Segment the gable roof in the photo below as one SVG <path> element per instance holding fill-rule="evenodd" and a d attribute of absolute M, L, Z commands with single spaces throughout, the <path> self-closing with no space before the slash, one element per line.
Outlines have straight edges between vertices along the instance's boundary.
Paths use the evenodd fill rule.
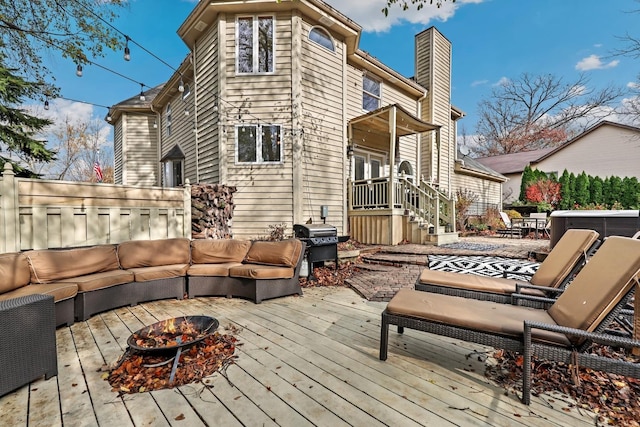
<path fill-rule="evenodd" d="M 585 136 L 604 126 L 612 126 L 633 131 L 640 132 L 640 128 L 629 125 L 603 120 L 580 134 L 556 147 L 542 149 L 523 152 L 492 156 L 477 158 L 476 160 L 482 164 L 502 174 L 511 174 L 523 172 L 526 166 L 540 162 L 579 140 Z"/>
<path fill-rule="evenodd" d="M 480 177 L 498 182 L 505 182 L 508 178 L 491 168 L 463 154 L 458 149 L 455 167 L 456 172 L 459 173 Z"/>

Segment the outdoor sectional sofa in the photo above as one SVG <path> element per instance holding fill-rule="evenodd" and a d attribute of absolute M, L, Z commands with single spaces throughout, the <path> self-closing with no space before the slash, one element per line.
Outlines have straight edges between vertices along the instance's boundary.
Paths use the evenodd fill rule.
<path fill-rule="evenodd" d="M 236 296 L 248 298 L 259 304 L 263 299 L 302 293 L 298 280 L 305 244 L 296 238 L 277 242 L 229 240 L 191 240 L 184 237 L 152 240 L 139 240 L 80 248 L 35 250 L 0 255 L 0 301 L 33 294 L 52 295 L 55 301 L 56 326 L 69 325 L 76 321 L 82 321 L 97 313 L 114 308 L 153 300 L 173 298 L 182 299 L 187 292 L 191 296 Z"/>

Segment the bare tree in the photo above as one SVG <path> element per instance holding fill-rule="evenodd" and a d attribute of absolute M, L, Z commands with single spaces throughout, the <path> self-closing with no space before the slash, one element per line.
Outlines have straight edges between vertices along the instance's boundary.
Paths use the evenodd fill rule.
<path fill-rule="evenodd" d="M 382 12 L 387 16 L 391 7 L 397 6 L 404 10 L 408 10 L 410 7 L 415 5 L 416 9 L 419 10 L 423 8 L 426 4 L 432 5 L 434 4 L 434 0 L 387 0 L 387 6 L 382 9 Z M 439 9 L 444 1 L 449 1 L 454 4 L 456 0 L 435 0 L 435 4 Z"/>
<path fill-rule="evenodd" d="M 505 154 L 556 146 L 569 138 L 613 113 L 613 103 L 625 93 L 622 89 L 612 86 L 596 91 L 588 87 L 589 80 L 583 75 L 573 82 L 567 83 L 561 78 L 550 74 L 534 75 L 524 73 L 516 79 L 506 80 L 495 88 L 489 98 L 479 102 L 479 118 L 476 131 L 476 140 L 471 148 L 474 154 L 480 156 Z"/>

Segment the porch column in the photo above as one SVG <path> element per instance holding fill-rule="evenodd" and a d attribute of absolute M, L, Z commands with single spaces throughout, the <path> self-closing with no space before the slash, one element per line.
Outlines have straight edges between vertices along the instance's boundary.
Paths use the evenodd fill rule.
<path fill-rule="evenodd" d="M 394 232 L 393 210 L 395 205 L 395 153 L 396 131 L 396 114 L 397 110 L 394 105 L 389 112 L 390 153 L 389 158 L 389 170 L 388 195 L 387 199 L 389 200 L 391 213 L 389 220 L 389 244 L 394 244 L 393 238 Z"/>

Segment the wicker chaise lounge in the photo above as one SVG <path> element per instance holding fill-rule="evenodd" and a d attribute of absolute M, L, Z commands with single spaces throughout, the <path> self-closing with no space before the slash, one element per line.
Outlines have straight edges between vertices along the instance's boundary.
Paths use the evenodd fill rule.
<path fill-rule="evenodd" d="M 388 304 L 382 315 L 380 347 L 380 360 L 387 360 L 389 325 L 397 325 L 398 333 L 402 333 L 405 327 L 499 348 L 521 352 L 524 356 L 522 402 L 530 404 L 531 374 L 531 357 L 535 356 L 544 359 L 571 363 L 572 355 L 576 355 L 579 366 L 640 378 L 640 364 L 585 353 L 592 342 L 628 348 L 640 347 L 640 342 L 602 333 L 606 327 L 616 316 L 633 293 L 635 287 L 640 285 L 640 240 L 616 236 L 608 238 L 565 290 L 548 310 L 531 308 L 404 289 L 399 291 Z"/>
<path fill-rule="evenodd" d="M 589 255 L 599 246 L 598 233 L 592 230 L 570 229 L 563 236 L 548 255 L 528 282 L 521 280 L 491 277 L 426 269 L 422 272 L 415 285 L 416 290 L 503 303 L 514 303 L 536 307 L 543 307 L 549 303 L 543 302 L 545 297 L 554 296 L 564 288 L 568 282 L 584 264 Z M 521 294 L 526 297 L 513 299 L 513 296 Z M 538 302 L 535 297 L 543 298 Z"/>

